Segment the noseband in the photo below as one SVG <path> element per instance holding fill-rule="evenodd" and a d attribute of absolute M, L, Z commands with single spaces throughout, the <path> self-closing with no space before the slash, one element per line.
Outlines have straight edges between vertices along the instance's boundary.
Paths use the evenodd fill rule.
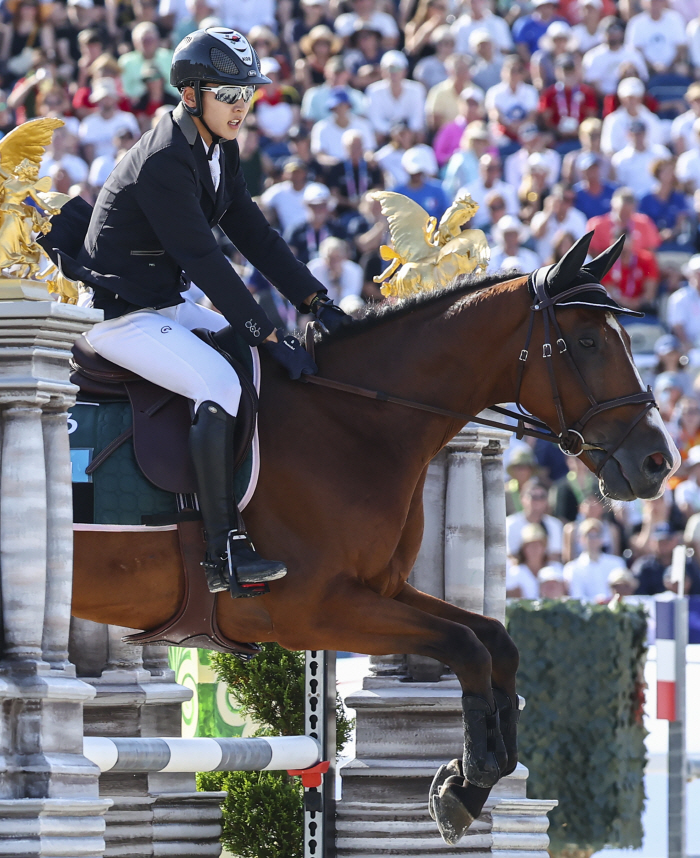
<path fill-rule="evenodd" d="M 529 356 L 530 343 L 537 313 L 543 314 L 544 338 L 542 355 L 546 362 L 552 395 L 560 430 L 559 436 L 553 438 L 565 455 L 578 456 L 587 451 L 597 450 L 607 453 L 594 472 L 597 476 L 649 410 L 657 406 L 650 388 L 646 391 L 599 402 L 589 387 L 568 348 L 555 314 L 557 304 L 564 304 L 582 293 L 597 292 L 608 298 L 605 287 L 595 282 L 578 285 L 552 296 L 547 293 L 545 278 L 548 268 L 537 269 L 528 282 L 534 294 L 525 346 L 519 356 L 515 404 L 521 416 L 519 420 L 547 429 L 546 424 L 531 418 L 521 406 L 520 397 L 525 366 Z M 643 405 L 642 410 L 627 425 L 623 433 L 614 446 L 608 449 L 586 442 L 583 435 L 584 429 L 591 419 L 608 410 L 628 405 Z M 556 347 L 572 371 L 590 404 L 590 408 L 569 428 L 565 419 L 553 364 L 552 332 L 556 337 Z M 593 308 L 606 306 L 590 303 Z"/>
<path fill-rule="evenodd" d="M 517 421 L 516 426 L 473 415 L 469 415 L 394 396 L 381 391 L 368 389 L 316 375 L 302 375 L 301 381 L 371 399 L 386 402 L 434 414 L 458 421 L 463 425 L 470 422 L 514 432 L 519 439 L 525 435 L 557 444 L 566 456 L 579 456 L 584 452 L 596 450 L 606 454 L 594 473 L 599 476 L 603 468 L 646 414 L 657 405 L 650 388 L 643 392 L 598 402 L 577 366 L 568 348 L 555 315 L 555 307 L 583 293 L 599 292 L 607 298 L 607 292 L 603 286 L 594 282 L 578 285 L 552 296 L 547 293 L 546 278 L 549 266 L 535 271 L 528 282 L 535 298 L 531 310 L 525 345 L 520 354 L 518 365 L 515 404 L 517 412 L 498 406 L 490 406 L 489 410 Z M 544 329 L 543 357 L 547 362 L 551 390 L 560 430 L 557 435 L 546 424 L 526 412 L 520 402 L 521 387 L 537 313 L 542 313 Z M 567 427 L 553 365 L 552 330 L 555 334 L 558 353 L 564 357 L 588 399 L 591 407 L 571 427 Z M 631 405 L 643 405 L 641 412 L 628 423 L 617 443 L 609 449 L 584 441 L 583 430 L 592 418 L 610 409 Z M 307 324 L 305 342 L 307 350 L 314 356 L 314 329 L 319 323 L 314 322 Z M 591 308 L 605 309 L 605 305 L 590 303 Z"/>

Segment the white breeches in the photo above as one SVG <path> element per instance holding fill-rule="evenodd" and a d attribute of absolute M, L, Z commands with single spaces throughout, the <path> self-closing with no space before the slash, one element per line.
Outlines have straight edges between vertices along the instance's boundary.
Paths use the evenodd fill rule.
<path fill-rule="evenodd" d="M 146 309 L 135 311 L 121 317 L 96 324 L 86 336 L 91 346 L 104 358 L 135 373 L 157 385 L 193 400 L 197 411 L 202 402 L 209 400 L 217 403 L 233 416 L 237 413 L 241 391 L 237 374 L 225 358 L 191 332 L 195 327 L 216 331 L 226 326 L 227 322 L 223 316 L 188 299 L 184 303 L 160 310 Z"/>

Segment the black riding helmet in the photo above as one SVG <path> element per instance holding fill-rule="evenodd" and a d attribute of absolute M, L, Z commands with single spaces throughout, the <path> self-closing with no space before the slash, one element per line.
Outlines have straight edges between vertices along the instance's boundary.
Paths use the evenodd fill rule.
<path fill-rule="evenodd" d="M 235 85 L 239 86 L 268 84 L 273 81 L 261 73 L 259 58 L 245 36 L 234 30 L 223 27 L 211 27 L 204 30 L 198 30 L 184 38 L 175 49 L 170 72 L 170 84 L 181 91 L 186 85 L 194 88 L 196 107 L 183 106 L 192 116 L 202 117 L 201 84 L 205 82 L 220 85 Z"/>

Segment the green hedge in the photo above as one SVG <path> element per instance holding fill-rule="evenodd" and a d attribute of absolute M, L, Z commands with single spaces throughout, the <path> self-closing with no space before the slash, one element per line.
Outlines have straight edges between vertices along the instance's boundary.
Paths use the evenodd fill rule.
<path fill-rule="evenodd" d="M 229 851 L 240 858 L 303 858 L 303 789 L 300 779 L 289 777 L 285 772 L 214 772 L 197 774 L 198 789 L 209 791 L 225 790 L 229 794 L 222 807 L 224 817 L 222 843 Z M 246 664 L 230 655 L 218 654 L 212 655 L 212 665 L 220 680 L 224 681 L 241 706 L 242 713 L 261 725 L 255 735 L 299 735 L 304 733 L 304 691 L 305 657 L 304 652 L 290 652 L 273 643 L 264 643 L 260 654 Z M 337 746 L 340 750 L 351 735 L 353 724 L 346 716 L 338 697 L 336 707 Z"/>
<path fill-rule="evenodd" d="M 643 673 L 646 654 L 646 617 L 642 607 L 617 604 L 612 608 L 571 601 L 516 602 L 508 607 L 508 629 L 520 651 L 518 691 L 528 701 L 520 723 L 520 758 L 529 769 L 528 794 L 535 798 L 558 799 L 559 805 L 550 815 L 550 836 L 554 853 L 571 847 L 596 850 L 608 845 L 620 848 L 640 848 L 642 840 L 641 816 L 644 802 L 643 776 L 646 759 L 643 720 Z"/>

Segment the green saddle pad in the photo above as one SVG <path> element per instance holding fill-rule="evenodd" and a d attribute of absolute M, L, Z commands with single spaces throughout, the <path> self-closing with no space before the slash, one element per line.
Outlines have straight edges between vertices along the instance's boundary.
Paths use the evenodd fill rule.
<path fill-rule="evenodd" d="M 143 516 L 175 516 L 178 510 L 176 495 L 156 487 L 142 473 L 136 461 L 131 438 L 125 442 L 102 463 L 92 475 L 86 475 L 86 469 L 94 457 L 132 424 L 131 404 L 124 401 L 80 401 L 70 410 L 68 423 L 71 454 L 74 507 L 74 521 L 84 523 L 136 525 L 144 524 Z M 253 444 L 245 460 L 234 476 L 234 492 L 238 504 L 247 491 L 253 472 Z M 236 356 L 252 377 L 253 363 L 250 349 L 245 345 Z"/>

